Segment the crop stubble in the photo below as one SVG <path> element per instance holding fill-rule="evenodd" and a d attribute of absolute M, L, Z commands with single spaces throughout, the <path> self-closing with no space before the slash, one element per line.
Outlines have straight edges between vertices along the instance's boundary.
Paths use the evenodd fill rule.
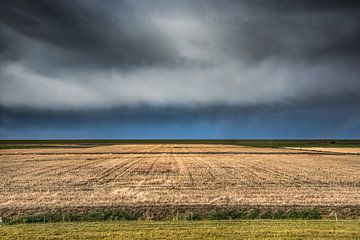
<path fill-rule="evenodd" d="M 47 211 L 54 209 L 83 207 L 150 206 L 190 206 L 199 205 L 234 206 L 248 205 L 265 206 L 360 206 L 360 155 L 342 149 L 342 153 L 326 154 L 306 149 L 276 149 L 234 146 L 228 145 L 181 144 L 129 144 L 75 149 L 69 148 L 25 149 L 14 149 L 0 150 L 0 211 L 7 215 L 20 215 L 32 209 Z"/>

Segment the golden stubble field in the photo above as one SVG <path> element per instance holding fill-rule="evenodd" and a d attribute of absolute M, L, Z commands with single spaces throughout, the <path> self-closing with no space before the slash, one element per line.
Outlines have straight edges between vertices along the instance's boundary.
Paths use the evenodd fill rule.
<path fill-rule="evenodd" d="M 226 206 L 356 206 L 360 206 L 360 155 L 344 149 L 333 152 L 324 153 L 310 149 L 284 149 L 248 147 L 225 145 L 179 144 L 130 144 L 81 148 L 45 148 L 0 150 L 0 211 L 4 215 L 20 215 L 34 209 L 45 211 L 54 209 L 83 207 L 150 206 L 186 206 L 203 205 Z"/>

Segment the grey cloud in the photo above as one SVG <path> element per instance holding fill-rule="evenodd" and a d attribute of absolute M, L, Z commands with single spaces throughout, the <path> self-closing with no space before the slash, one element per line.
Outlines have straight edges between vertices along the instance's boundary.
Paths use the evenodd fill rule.
<path fill-rule="evenodd" d="M 0 8 L 0 104 L 8 108 L 15 107 L 50 109 L 115 108 L 121 106 L 189 106 L 232 105 L 244 107 L 263 105 L 289 105 L 326 103 L 338 98 L 352 104 L 360 100 L 360 85 L 358 64 L 360 60 L 360 4 L 356 1 L 252 1 L 93 1 L 34 1 L 2 1 Z"/>
<path fill-rule="evenodd" d="M 4 53 L 2 52 L 5 51 L 6 48 L 8 43 L 7 43 L 6 38 L 5 40 L 1 33 L 0 31 L 0 54 Z"/>
<path fill-rule="evenodd" d="M 103 66 L 107 64 L 129 65 L 156 64 L 159 62 L 165 63 L 175 60 L 173 50 L 159 35 L 154 28 L 150 25 L 142 18 L 131 14 L 131 5 L 125 1 L 106 1 L 102 2 L 96 1 L 47 1 L 45 0 L 33 2 L 17 0 L 13 1 L 6 1 L 1 3 L 0 13 L 1 19 L 4 25 L 25 36 L 39 41 L 46 45 L 48 51 L 54 46 L 64 50 L 69 56 L 79 60 L 79 54 L 81 54 L 82 60 L 90 63 L 95 62 Z"/>
<path fill-rule="evenodd" d="M 223 24 L 218 27 L 221 30 L 227 44 L 222 44 L 226 49 L 236 57 L 245 58 L 257 62 L 269 57 L 277 57 L 284 58 L 289 61 L 297 60 L 308 61 L 320 60 L 328 58 L 347 57 L 350 55 L 357 58 L 360 54 L 360 49 L 359 45 L 360 39 L 360 6 L 357 4 L 349 5 L 343 4 L 343 8 L 334 7 L 341 4 L 329 3 L 332 8 L 325 4 L 323 8 L 320 8 L 319 4 L 312 3 L 305 1 L 265 1 L 254 1 L 258 4 L 245 4 L 243 8 L 234 8 L 227 12 L 228 16 L 228 21 L 222 21 Z M 275 11 L 273 6 L 283 6 L 283 11 Z M 307 11 L 302 11 L 300 6 L 307 7 Z M 226 15 L 225 10 L 221 15 Z"/>
<path fill-rule="evenodd" d="M 249 5 L 256 6 L 257 8 L 261 8 L 270 9 L 274 11 L 281 12 L 305 11 L 320 11 L 339 10 L 343 10 L 355 8 L 360 6 L 359 2 L 355 0 L 349 0 L 345 2 L 336 0 L 299 0 L 295 1 L 279 0 L 275 1 L 257 0 L 248 0 L 243 2 Z"/>

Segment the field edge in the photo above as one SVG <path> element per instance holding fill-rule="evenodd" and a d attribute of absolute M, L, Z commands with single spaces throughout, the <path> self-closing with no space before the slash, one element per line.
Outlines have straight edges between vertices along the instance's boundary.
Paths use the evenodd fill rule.
<path fill-rule="evenodd" d="M 4 209 L 0 210 L 3 215 L 2 219 L 5 224 L 30 223 L 47 222 L 67 222 L 90 221 L 119 220 L 191 220 L 225 220 L 248 219 L 356 219 L 360 217 L 360 206 L 311 206 L 307 207 L 301 206 L 216 206 L 202 205 L 200 206 L 127 206 L 90 208 L 86 207 L 68 208 L 45 210 L 33 209 L 27 211 L 27 214 L 17 215 L 7 215 Z"/>

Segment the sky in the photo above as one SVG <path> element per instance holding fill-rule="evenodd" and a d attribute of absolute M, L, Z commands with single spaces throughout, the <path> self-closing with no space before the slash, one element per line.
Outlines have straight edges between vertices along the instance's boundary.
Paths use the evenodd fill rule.
<path fill-rule="evenodd" d="M 360 1 L 310 0 L 195 0 L 67 0 L 61 1 L 39 0 L 5 0 L 0 2 L 0 139 L 238 139 L 273 139 L 326 138 L 353 139 L 360 138 Z"/>

